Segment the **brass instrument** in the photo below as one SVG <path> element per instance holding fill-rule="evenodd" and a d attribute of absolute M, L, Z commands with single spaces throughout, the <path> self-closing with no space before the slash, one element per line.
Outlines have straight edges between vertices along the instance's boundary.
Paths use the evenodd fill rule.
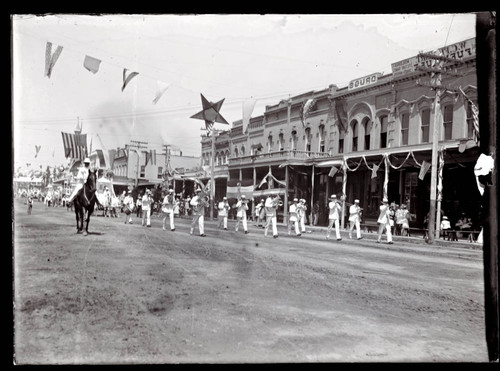
<path fill-rule="evenodd" d="M 273 199 L 273 207 L 279 207 L 283 206 L 283 203 L 279 195 L 277 195 L 277 197 Z"/>

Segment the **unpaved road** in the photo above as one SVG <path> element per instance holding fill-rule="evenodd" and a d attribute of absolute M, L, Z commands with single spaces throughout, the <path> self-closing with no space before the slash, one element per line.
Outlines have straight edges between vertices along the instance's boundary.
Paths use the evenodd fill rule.
<path fill-rule="evenodd" d="M 76 235 L 74 214 L 63 208 L 49 208 L 37 202 L 30 217 L 21 201 L 15 199 L 14 252 L 14 364 L 108 364 L 330 362 L 488 362 L 484 323 L 482 251 L 472 249 L 428 247 L 405 242 L 388 245 L 375 244 L 373 239 L 326 241 L 322 232 L 315 231 L 300 238 L 286 236 L 282 228 L 280 239 L 264 238 L 262 230 L 252 226 L 249 233 L 216 230 L 215 222 L 206 222 L 206 237 L 189 236 L 189 220 L 176 218 L 176 232 L 161 230 L 161 219 L 153 218 L 152 228 L 141 227 L 137 217 L 132 225 L 125 225 L 122 220 L 92 216 L 89 236 Z"/>

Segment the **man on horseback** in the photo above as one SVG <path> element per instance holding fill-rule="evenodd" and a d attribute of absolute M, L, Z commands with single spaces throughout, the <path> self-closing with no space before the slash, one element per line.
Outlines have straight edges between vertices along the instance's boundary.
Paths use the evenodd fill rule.
<path fill-rule="evenodd" d="M 90 159 L 87 157 L 83 160 L 84 166 L 81 166 L 78 170 L 78 172 L 76 176 L 76 179 L 78 182 L 74 190 L 67 202 L 73 202 L 74 199 L 78 193 L 83 187 L 87 180 L 89 174 L 90 166 Z"/>

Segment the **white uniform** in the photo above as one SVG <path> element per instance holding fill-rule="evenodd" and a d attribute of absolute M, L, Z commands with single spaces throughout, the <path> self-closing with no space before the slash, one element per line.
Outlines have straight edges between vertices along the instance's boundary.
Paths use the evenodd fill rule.
<path fill-rule="evenodd" d="M 390 222 L 390 213 L 389 206 L 388 204 L 384 204 L 380 206 L 380 212 L 379 217 L 377 221 L 379 224 L 379 226 L 377 242 L 381 242 L 382 233 L 386 228 L 387 240 L 388 243 L 392 243 L 392 236 Z"/>
<path fill-rule="evenodd" d="M 162 210 L 165 214 L 164 218 L 163 219 L 163 230 L 167 229 L 166 228 L 165 224 L 167 215 L 169 216 L 170 226 L 171 231 L 175 230 L 174 219 L 174 213 L 175 203 L 176 205 L 175 199 L 173 195 L 166 195 L 164 198 L 162 205 Z M 173 201 L 169 201 L 169 198 L 173 199 L 171 200 Z"/>
<path fill-rule="evenodd" d="M 336 200 L 336 199 L 329 202 L 329 224 L 327 230 L 327 238 L 329 238 L 332 227 L 335 225 L 336 238 L 337 240 L 341 240 L 339 221 L 339 212 L 341 208 L 340 204 L 339 204 Z"/>
<path fill-rule="evenodd" d="M 349 217 L 350 225 L 349 234 L 349 238 L 352 238 L 352 232 L 355 226 L 356 230 L 356 234 L 358 240 L 361 238 L 360 227 L 360 218 L 361 220 L 360 214 L 361 208 L 356 204 L 350 206 L 349 211 Z"/>
<path fill-rule="evenodd" d="M 191 234 L 193 234 L 196 223 L 198 223 L 199 233 L 200 231 L 200 236 L 205 236 L 204 231 L 204 216 L 205 210 L 204 206 L 200 204 L 201 201 L 199 196 L 197 195 L 191 199 L 190 204 L 193 208 L 193 219 L 191 224 L 190 233 Z"/>
<path fill-rule="evenodd" d="M 89 174 L 89 168 L 88 168 L 84 166 L 78 169 L 78 172 L 75 178 L 77 182 L 76 186 L 71 195 L 68 201 L 68 202 L 72 202 L 76 196 L 79 190 L 83 188 L 84 185 L 87 181 Z"/>
<path fill-rule="evenodd" d="M 142 224 L 144 227 L 145 223 L 149 228 L 151 224 L 150 219 L 151 208 L 153 201 L 151 197 L 147 192 L 142 198 Z"/>
<path fill-rule="evenodd" d="M 222 225 L 224 229 L 227 229 L 228 211 L 230 207 L 227 201 L 222 201 L 218 203 L 218 219 L 219 221 L 218 226 L 220 229 Z"/>
<path fill-rule="evenodd" d="M 132 224 L 132 220 L 131 216 L 134 206 L 134 201 L 132 196 L 131 195 L 127 195 L 124 199 L 123 201 L 123 205 L 124 211 L 127 210 L 129 211 L 128 216 L 126 211 L 125 213 L 125 223 L 127 223 L 127 220 L 129 224 Z"/>
<path fill-rule="evenodd" d="M 307 206 L 302 202 L 300 202 L 298 206 L 298 211 L 297 209 L 298 215 L 298 220 L 302 234 L 306 232 L 305 223 Z"/>
<path fill-rule="evenodd" d="M 270 225 L 272 225 L 273 238 L 278 236 L 277 227 L 277 212 L 276 207 L 273 206 L 273 199 L 270 197 L 268 197 L 265 202 L 266 223 L 265 228 L 264 235 L 267 236 L 267 233 Z"/>
<path fill-rule="evenodd" d="M 291 226 L 293 223 L 295 231 L 296 235 L 300 236 L 301 234 L 299 230 L 299 224 L 298 219 L 299 219 L 297 211 L 297 205 L 298 204 L 294 203 L 290 205 L 289 210 L 289 216 L 288 233 L 290 236 L 291 232 Z"/>
<path fill-rule="evenodd" d="M 242 202 L 242 200 L 239 200 L 236 205 L 237 211 L 237 222 L 235 227 L 235 231 L 238 231 L 240 222 L 241 220 L 245 233 L 249 232 L 248 231 L 247 226 L 247 210 L 249 209 L 247 203 Z"/>

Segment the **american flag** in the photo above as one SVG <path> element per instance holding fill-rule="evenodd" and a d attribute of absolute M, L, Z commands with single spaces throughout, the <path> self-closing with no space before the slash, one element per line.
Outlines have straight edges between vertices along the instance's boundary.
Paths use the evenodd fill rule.
<path fill-rule="evenodd" d="M 74 134 L 61 132 L 62 136 L 63 143 L 65 156 L 66 158 L 83 159 L 87 156 L 87 140 L 86 138 L 87 134 Z"/>
<path fill-rule="evenodd" d="M 459 89 L 461 93 L 470 106 L 472 115 L 473 123 L 473 139 L 478 145 L 479 143 L 480 138 L 479 131 L 479 113 L 478 108 L 474 103 L 465 93 L 462 89 L 461 86 Z"/>
<path fill-rule="evenodd" d="M 306 120 L 316 101 L 317 100 L 312 98 L 306 100 L 301 107 L 300 110 L 301 120 L 304 127 L 306 125 L 305 120 Z"/>

